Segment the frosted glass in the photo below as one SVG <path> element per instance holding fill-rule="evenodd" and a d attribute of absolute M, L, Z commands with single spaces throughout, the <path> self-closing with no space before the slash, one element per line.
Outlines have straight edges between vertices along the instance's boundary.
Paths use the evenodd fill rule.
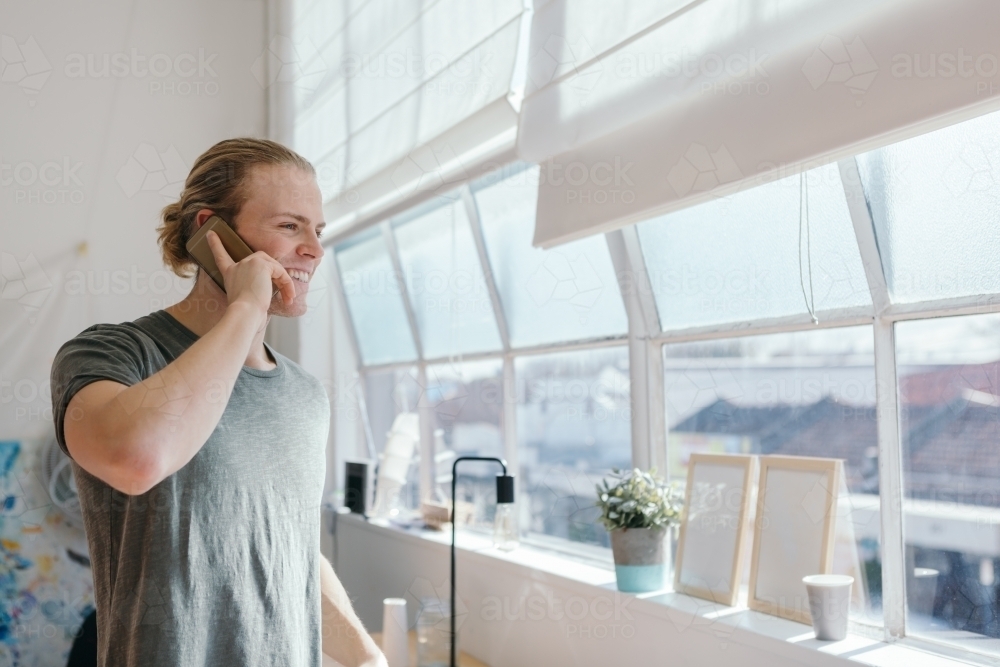
<path fill-rule="evenodd" d="M 566 341 L 622 335 L 627 333 L 627 318 L 610 256 L 603 234 L 590 237 L 547 250 L 532 247 L 539 172 L 536 166 L 511 175 L 496 183 L 478 190 L 475 195 L 489 257 L 502 304 L 507 318 L 512 346 L 517 347 Z"/>
<path fill-rule="evenodd" d="M 833 164 L 806 172 L 809 213 L 809 234 L 802 233 L 800 262 L 800 176 L 793 176 L 644 222 L 637 226 L 663 329 L 668 330 L 786 316 L 809 312 L 802 285 L 815 311 L 856 306 L 871 306 L 871 299 L 837 166 Z M 812 291 L 809 285 L 809 258 L 812 266 Z"/>
<path fill-rule="evenodd" d="M 489 294 L 485 281 L 463 201 L 457 200 L 440 205 L 414 219 L 394 227 L 400 257 L 408 292 L 417 321 L 425 358 L 442 358 L 466 353 L 496 351 L 502 348 Z"/>
<path fill-rule="evenodd" d="M 861 155 L 857 161 L 872 215 L 891 298 L 896 302 L 910 302 L 1000 292 L 1000 273 L 995 268 L 1000 241 L 1000 114 L 994 113 Z"/>
<path fill-rule="evenodd" d="M 336 249 L 335 253 L 339 265 L 347 303 L 355 329 L 364 365 L 416 360 L 417 354 L 409 329 L 398 280 L 387 251 L 380 227 L 366 232 Z"/>

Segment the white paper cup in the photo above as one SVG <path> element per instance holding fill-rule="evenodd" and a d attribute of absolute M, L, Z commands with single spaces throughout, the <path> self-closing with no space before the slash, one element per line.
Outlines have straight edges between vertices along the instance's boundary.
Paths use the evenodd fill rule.
<path fill-rule="evenodd" d="M 382 637 L 382 650 L 390 667 L 409 667 L 408 627 L 406 609 L 406 600 L 402 598 L 385 598 L 384 603 Z"/>
<path fill-rule="evenodd" d="M 802 581 L 806 586 L 808 593 L 810 612 L 815 633 L 818 640 L 837 641 L 846 639 L 852 587 L 855 579 L 849 575 L 820 574 L 803 577 Z"/>

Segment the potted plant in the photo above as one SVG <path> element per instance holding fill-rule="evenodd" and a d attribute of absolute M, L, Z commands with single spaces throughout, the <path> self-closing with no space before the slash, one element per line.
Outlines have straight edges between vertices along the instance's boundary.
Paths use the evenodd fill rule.
<path fill-rule="evenodd" d="M 597 486 L 597 505 L 601 511 L 601 521 L 610 534 L 615 564 L 618 590 L 625 592 L 647 592 L 664 588 L 671 552 L 666 538 L 680 522 L 683 496 L 679 489 L 666 483 L 656 475 L 655 469 L 645 472 L 637 468 L 627 472 L 614 468 L 608 478 Z"/>

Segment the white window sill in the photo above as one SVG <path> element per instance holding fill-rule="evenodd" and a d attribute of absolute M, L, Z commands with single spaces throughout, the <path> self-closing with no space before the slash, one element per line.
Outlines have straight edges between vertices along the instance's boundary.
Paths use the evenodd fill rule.
<path fill-rule="evenodd" d="M 947 647 L 938 648 L 909 638 L 891 643 L 851 633 L 844 641 L 830 642 L 816 640 L 810 626 L 750 610 L 744 606 L 729 607 L 670 591 L 634 595 L 619 593 L 635 599 L 628 605 L 631 611 L 663 619 L 680 630 L 707 633 L 723 645 L 753 647 L 803 664 L 832 665 L 862 664 L 877 667 L 903 665 L 910 667 L 957 667 L 970 664 L 997 665 L 997 660 Z M 550 579 L 566 588 L 575 588 L 583 595 L 593 595 L 595 589 L 617 591 L 614 571 L 528 545 L 509 552 L 494 549 L 488 536 L 459 530 L 457 546 L 464 554 L 463 560 L 475 559 L 490 567 L 500 567 L 536 582 Z M 449 546 L 451 533 L 402 528 L 377 520 L 367 521 L 357 515 L 341 514 L 340 520 L 352 521 L 352 525 L 367 530 L 391 534 L 394 539 Z"/>

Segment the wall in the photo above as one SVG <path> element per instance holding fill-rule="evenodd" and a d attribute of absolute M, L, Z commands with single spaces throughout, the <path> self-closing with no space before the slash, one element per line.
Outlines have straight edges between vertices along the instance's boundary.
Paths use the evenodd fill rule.
<path fill-rule="evenodd" d="M 46 0 L 4 3 L 0 16 L 4 60 L 0 96 L 5 121 L 0 127 L 0 211 L 3 287 L 0 302 L 0 369 L 5 397 L 0 406 L 5 437 L 37 434 L 47 425 L 48 375 L 51 358 L 62 343 L 93 323 L 127 321 L 175 302 L 187 293 L 190 283 L 165 270 L 160 259 L 155 230 L 160 209 L 176 196 L 194 159 L 217 140 L 238 135 L 266 135 L 266 78 L 255 76 L 253 65 L 264 49 L 265 9 L 262 0 L 227 0 L 170 2 L 106 0 L 96 3 Z"/>
<path fill-rule="evenodd" d="M 811 638 L 811 627 L 743 610 L 726 619 L 712 616 L 720 608 L 682 596 L 671 596 L 671 606 L 616 593 L 613 573 L 607 572 L 601 585 L 580 582 L 558 573 L 589 568 L 554 561 L 539 569 L 515 562 L 532 557 L 523 551 L 513 553 L 514 563 L 484 553 L 458 552 L 458 628 L 462 649 L 493 667 L 606 667 L 610 665 L 668 664 L 675 665 L 770 667 L 801 665 L 845 665 L 843 659 L 815 650 L 823 644 Z M 426 595 L 448 596 L 449 557 L 446 544 L 372 525 L 350 515 L 340 515 L 337 524 L 336 568 L 365 626 L 371 630 L 381 629 L 381 601 L 387 597 L 406 597 L 411 629 L 414 623 L 417 600 Z M 882 648 L 874 641 L 867 646 L 855 643 L 849 650 Z"/>
<path fill-rule="evenodd" d="M 194 159 L 216 141 L 233 136 L 266 136 L 268 81 L 258 62 L 266 43 L 266 8 L 263 0 L 103 0 L 83 3 L 69 0 L 9 1 L 0 6 L 0 223 L 0 440 L 20 442 L 0 483 L 9 503 L 0 515 L 0 614 L 17 612 L 5 631 L 0 624 L 0 664 L 18 666 L 64 665 L 76 621 L 89 603 L 89 571 L 65 560 L 65 545 L 79 540 L 47 512 L 27 529 L 12 517 L 24 500 L 11 486 L 31 471 L 32 462 L 52 428 L 48 379 L 52 359 L 61 344 L 93 323 L 128 321 L 176 302 L 187 293 L 191 282 L 174 277 L 161 263 L 154 230 L 160 209 L 176 195 Z M 38 619 L 67 606 L 47 637 Z"/>

